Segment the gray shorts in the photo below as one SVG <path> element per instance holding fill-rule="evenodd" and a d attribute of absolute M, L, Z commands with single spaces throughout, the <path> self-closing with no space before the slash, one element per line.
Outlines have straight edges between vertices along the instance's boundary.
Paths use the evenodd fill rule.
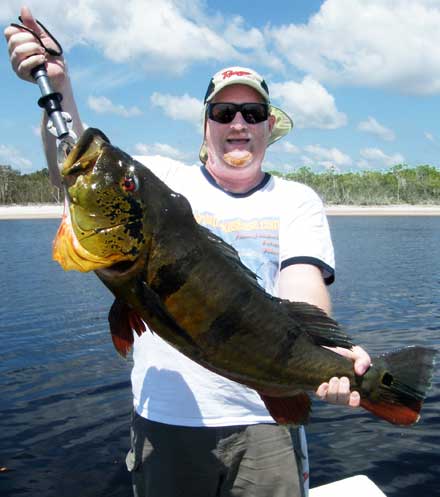
<path fill-rule="evenodd" d="M 133 488 L 135 497 L 302 497 L 304 492 L 298 430 L 274 424 L 265 424 L 225 427 L 184 427 L 164 424 L 147 420 L 134 413 L 131 431 L 132 448 L 127 455 L 126 461 L 128 470 L 132 473 Z"/>

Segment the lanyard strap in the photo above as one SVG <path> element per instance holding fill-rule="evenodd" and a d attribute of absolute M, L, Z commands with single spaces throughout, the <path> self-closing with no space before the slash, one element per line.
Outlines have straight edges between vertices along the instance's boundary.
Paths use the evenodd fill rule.
<path fill-rule="evenodd" d="M 63 54 L 63 50 L 60 44 L 57 40 L 43 24 L 36 19 L 36 22 L 56 45 L 58 49 L 56 50 L 45 46 L 39 35 L 29 28 L 25 26 L 14 23 L 11 23 L 11 26 L 24 30 L 30 33 L 37 39 L 39 43 L 44 49 L 48 53 L 53 56 L 60 56 Z M 23 23 L 21 16 L 19 16 L 19 21 Z"/>

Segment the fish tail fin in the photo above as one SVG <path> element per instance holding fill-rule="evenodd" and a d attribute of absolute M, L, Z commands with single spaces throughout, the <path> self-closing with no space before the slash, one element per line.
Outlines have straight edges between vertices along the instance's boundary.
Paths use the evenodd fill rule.
<path fill-rule="evenodd" d="M 108 318 L 109 322 L 112 340 L 115 347 L 119 354 L 125 358 L 130 350 L 134 342 L 133 329 L 139 337 L 146 329 L 145 324 L 135 311 L 122 301 L 116 299 L 110 309 Z"/>
<path fill-rule="evenodd" d="M 316 306 L 305 302 L 293 302 L 285 300 L 283 304 L 290 318 L 300 325 L 300 326 L 313 342 L 317 346 L 339 347 L 351 349 L 354 345 L 351 339 L 340 327 L 338 323 L 327 315 L 323 310 Z"/>
<path fill-rule="evenodd" d="M 418 346 L 413 346 L 373 358 L 373 365 L 362 378 L 362 384 L 371 382 L 371 386 L 364 397 L 361 392 L 361 406 L 376 415 L 394 424 L 403 425 L 410 425 L 416 423 L 420 417 L 420 412 L 427 392 L 431 384 L 434 362 L 435 350 Z"/>

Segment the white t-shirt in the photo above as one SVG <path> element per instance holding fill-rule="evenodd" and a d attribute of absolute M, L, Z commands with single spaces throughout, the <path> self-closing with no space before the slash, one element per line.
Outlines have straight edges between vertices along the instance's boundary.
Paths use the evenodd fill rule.
<path fill-rule="evenodd" d="M 171 188 L 188 199 L 198 222 L 213 231 L 237 250 L 243 263 L 256 273 L 262 288 L 276 296 L 279 270 L 287 265 L 298 263 L 310 263 L 320 267 L 327 282 L 332 283 L 334 271 L 334 260 L 333 249 L 327 222 L 321 200 L 311 189 L 298 183 L 284 180 L 267 174 L 260 185 L 247 194 L 233 194 L 223 191 L 204 168 L 184 165 L 172 160 L 153 160 L 143 157 L 137 157 Z M 135 408 L 138 414 L 153 421 L 182 426 L 220 426 L 252 424 L 273 421 L 259 396 L 255 391 L 205 369 L 170 346 L 154 333 L 145 333 L 140 337 L 134 334 L 135 341 L 133 351 L 134 366 L 131 374 Z"/>

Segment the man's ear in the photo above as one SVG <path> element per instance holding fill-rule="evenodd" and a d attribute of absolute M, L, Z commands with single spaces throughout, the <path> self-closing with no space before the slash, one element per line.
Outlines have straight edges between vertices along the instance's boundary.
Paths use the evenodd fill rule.
<path fill-rule="evenodd" d="M 276 121 L 276 117 L 274 115 L 270 114 L 268 118 L 269 127 L 269 131 L 271 132 L 274 126 Z"/>

